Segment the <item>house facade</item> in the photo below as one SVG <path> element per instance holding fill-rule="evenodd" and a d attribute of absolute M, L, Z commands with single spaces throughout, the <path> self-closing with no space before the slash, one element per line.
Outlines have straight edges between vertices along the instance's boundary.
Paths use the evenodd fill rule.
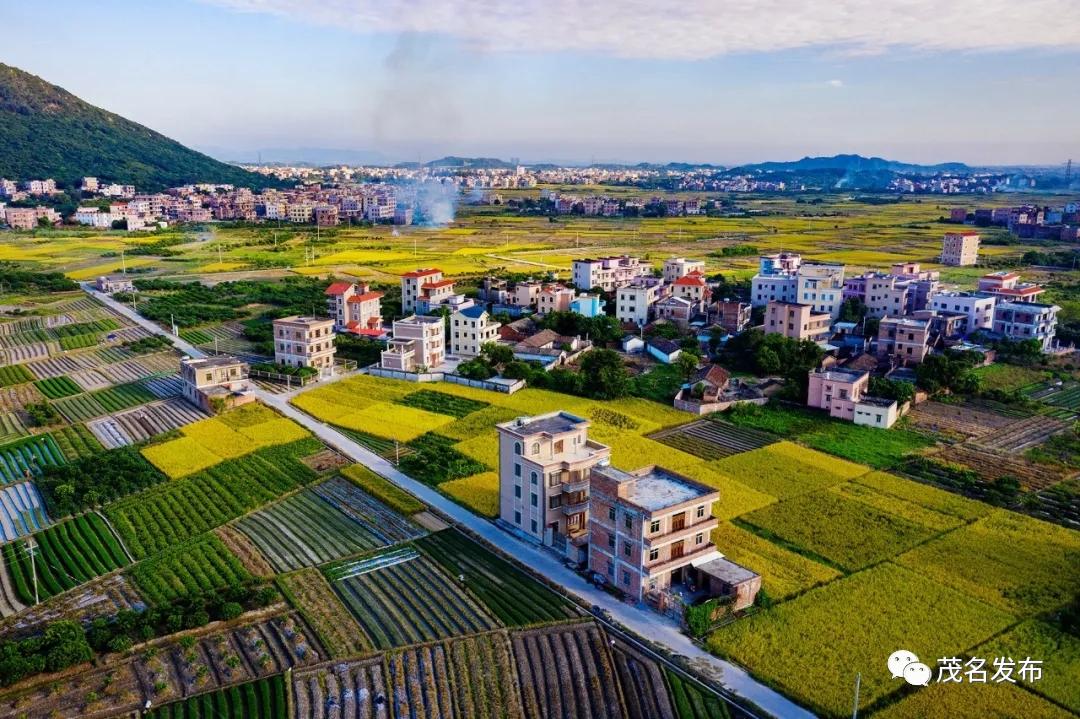
<path fill-rule="evenodd" d="M 187 401 L 209 413 L 215 412 L 255 401 L 255 396 L 251 389 L 248 377 L 249 369 L 248 364 L 234 357 L 219 356 L 206 358 L 183 358 L 180 364 L 180 376 L 183 396 Z"/>
<path fill-rule="evenodd" d="M 451 352 L 455 356 L 468 358 L 478 356 L 484 344 L 497 341 L 499 337 L 499 325 L 482 306 L 475 306 L 455 312 L 450 319 L 451 326 L 450 330 Z"/>
<path fill-rule="evenodd" d="M 445 325 L 443 317 L 412 315 L 403 319 L 394 321 L 392 327 L 392 338 L 388 341 L 387 349 L 380 353 L 380 368 L 406 372 L 416 372 L 422 368 L 433 369 L 443 364 L 445 357 Z"/>
<path fill-rule="evenodd" d="M 332 370 L 335 352 L 334 341 L 335 334 L 333 330 L 335 320 L 301 316 L 292 316 L 272 320 L 276 363 L 296 367 L 308 367 L 324 370 Z"/>
<path fill-rule="evenodd" d="M 980 241 L 980 233 L 973 231 L 945 232 L 942 246 L 941 263 L 950 266 L 971 266 L 977 264 Z"/>
<path fill-rule="evenodd" d="M 794 340 L 808 340 L 820 343 L 828 340 L 832 319 L 828 313 L 815 313 L 812 306 L 807 304 L 771 301 L 767 304 L 764 320 L 764 330 L 766 334 L 781 334 Z"/>

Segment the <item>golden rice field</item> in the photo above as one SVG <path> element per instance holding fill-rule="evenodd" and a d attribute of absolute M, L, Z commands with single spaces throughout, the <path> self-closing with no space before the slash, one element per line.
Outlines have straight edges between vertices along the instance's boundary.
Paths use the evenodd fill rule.
<path fill-rule="evenodd" d="M 254 403 L 227 412 L 220 416 L 189 424 L 179 429 L 182 436 L 144 447 L 140 452 L 155 466 L 172 479 L 183 477 L 215 465 L 225 460 L 245 455 L 263 447 L 289 443 L 308 436 L 308 432 L 299 425 L 278 415 L 260 404 Z"/>
<path fill-rule="evenodd" d="M 931 689 L 912 694 L 890 678 L 885 665 L 889 653 L 902 646 L 924 657 L 967 656 L 993 642 L 1019 654 L 1024 646 L 1052 655 L 1054 646 L 1066 651 L 1048 665 L 1072 673 L 1078 663 L 1077 647 L 1052 623 L 1031 624 L 1065 605 L 1080 592 L 1080 534 L 785 441 L 719 460 L 704 460 L 646 437 L 656 430 L 690 421 L 690 416 L 641 398 L 601 402 L 530 388 L 509 396 L 450 384 L 438 384 L 436 391 L 489 405 L 457 419 L 441 416 L 433 431 L 452 440 L 455 449 L 486 466 L 485 472 L 438 485 L 440 491 L 487 518 L 498 514 L 498 448 L 495 424 L 517 416 L 564 410 L 591 419 L 590 438 L 612 446 L 612 464 L 627 470 L 654 463 L 686 474 L 720 490 L 715 515 L 721 520 L 712 537 L 721 553 L 759 573 L 771 606 L 709 634 L 706 645 L 825 717 L 850 716 L 854 674 L 861 671 L 864 715 L 946 717 L 945 707 L 990 702 L 1000 716 L 1055 716 L 1059 705 L 1071 706 L 1078 698 L 1071 682 L 998 688 L 977 696 Z M 395 401 L 421 388 L 414 384 L 358 375 L 299 395 L 293 403 L 328 423 L 352 422 L 355 429 L 386 438 L 413 435 L 417 426 L 411 418 L 392 428 L 386 418 L 407 415 Z M 932 693 L 941 700 L 928 704 L 922 697 Z"/>

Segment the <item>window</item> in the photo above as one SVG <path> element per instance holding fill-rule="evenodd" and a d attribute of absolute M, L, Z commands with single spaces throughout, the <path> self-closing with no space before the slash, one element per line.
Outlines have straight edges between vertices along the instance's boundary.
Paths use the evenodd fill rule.
<path fill-rule="evenodd" d="M 614 566 L 613 562 L 609 561 L 606 564 L 606 572 L 609 576 L 614 577 Z"/>
<path fill-rule="evenodd" d="M 624 570 L 622 574 L 622 580 L 624 585 L 629 587 L 630 581 L 630 575 L 628 571 Z"/>
<path fill-rule="evenodd" d="M 549 498 L 549 509 L 556 509 L 562 505 L 562 494 Z"/>
<path fill-rule="evenodd" d="M 633 523 L 632 516 L 628 513 L 624 515 L 624 526 L 627 530 L 632 529 Z"/>
<path fill-rule="evenodd" d="M 614 507 L 613 506 L 608 508 L 608 519 L 612 521 L 616 520 L 616 511 Z"/>
<path fill-rule="evenodd" d="M 516 524 L 520 525 L 521 523 L 521 515 L 520 511 L 515 511 L 514 516 L 514 520 Z"/>
<path fill-rule="evenodd" d="M 649 551 L 649 560 L 654 561 L 658 559 L 659 553 L 659 549 L 654 548 Z"/>
<path fill-rule="evenodd" d="M 616 543 L 615 535 L 609 532 L 607 540 L 609 548 L 614 548 Z"/>
<path fill-rule="evenodd" d="M 698 533 L 695 537 L 695 545 L 699 545 L 703 543 L 703 533 Z"/>
<path fill-rule="evenodd" d="M 533 471 L 532 471 L 530 476 L 531 482 L 534 486 L 538 484 L 538 476 L 537 472 Z"/>
<path fill-rule="evenodd" d="M 520 485 L 516 485 L 514 488 L 514 494 L 516 498 L 520 498 L 521 496 L 521 489 Z"/>
<path fill-rule="evenodd" d="M 538 532 L 537 531 L 537 520 L 533 519 L 532 521 L 531 519 L 531 531 L 534 533 Z"/>
<path fill-rule="evenodd" d="M 697 506 L 696 515 L 697 518 L 704 518 L 705 514 L 705 507 L 706 506 L 702 505 L 698 507 Z"/>
<path fill-rule="evenodd" d="M 630 542 L 624 540 L 623 547 L 623 554 L 628 557 L 631 556 L 632 546 Z"/>
<path fill-rule="evenodd" d="M 514 447 L 514 454 L 517 455 L 521 455 L 522 453 L 522 446 L 520 442 L 515 442 Z"/>
<path fill-rule="evenodd" d="M 536 507 L 538 506 L 538 495 L 532 492 L 531 497 L 531 501 L 530 499 L 531 506 Z"/>
<path fill-rule="evenodd" d="M 556 453 L 560 453 L 564 451 L 564 440 L 559 440 L 554 443 L 554 447 L 553 451 Z"/>
<path fill-rule="evenodd" d="M 538 442 L 534 442 L 532 446 L 532 448 L 531 453 L 535 455 L 535 454 L 539 454 L 540 450 L 540 445 Z"/>
<path fill-rule="evenodd" d="M 650 524 L 650 533 L 656 533 L 660 531 L 660 526 L 661 524 L 659 520 L 652 520 Z"/>
<path fill-rule="evenodd" d="M 516 477 L 520 477 L 522 476 L 522 472 L 521 465 L 519 464 L 515 464 L 514 467 L 514 476 Z"/>

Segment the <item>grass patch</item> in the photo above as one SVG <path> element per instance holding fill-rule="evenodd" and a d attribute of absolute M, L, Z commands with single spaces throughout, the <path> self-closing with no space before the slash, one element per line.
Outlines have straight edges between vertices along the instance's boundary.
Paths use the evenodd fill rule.
<path fill-rule="evenodd" d="M 842 576 L 836 569 L 814 561 L 802 555 L 785 549 L 753 533 L 727 522 L 721 522 L 711 536 L 718 550 L 731 560 L 749 568 L 761 575 L 763 588 L 769 597 L 775 601 L 783 600 Z"/>
<path fill-rule="evenodd" d="M 424 389 L 407 395 L 395 401 L 395 403 L 413 408 L 450 416 L 456 418 L 461 418 L 488 407 L 488 403 L 456 396 L 432 390 Z"/>
<path fill-rule="evenodd" d="M 363 490 L 396 511 L 407 516 L 426 510 L 426 505 L 404 490 L 360 464 L 355 464 L 343 468 L 340 473 Z"/>

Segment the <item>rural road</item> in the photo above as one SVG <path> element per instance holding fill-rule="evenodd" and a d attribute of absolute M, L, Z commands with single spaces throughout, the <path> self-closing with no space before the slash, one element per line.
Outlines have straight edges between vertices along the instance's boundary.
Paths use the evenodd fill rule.
<path fill-rule="evenodd" d="M 281 396 L 256 388 L 259 399 L 299 423 L 325 442 L 353 460 L 393 482 L 525 565 L 588 603 L 606 609 L 615 621 L 634 633 L 665 646 L 671 651 L 698 663 L 704 662 L 713 667 L 721 685 L 734 695 L 744 698 L 771 715 L 785 719 L 811 719 L 814 715 L 777 692 L 755 680 L 744 670 L 704 651 L 683 634 L 675 621 L 650 611 L 626 604 L 590 584 L 568 568 L 553 554 L 503 531 L 490 521 L 472 513 L 426 485 L 402 473 L 392 463 L 353 441 L 330 426 L 293 407 L 288 401 L 296 392 Z M 140 316 L 129 307 L 93 289 L 89 283 L 83 283 L 84 290 L 114 310 L 151 332 L 167 337 L 178 349 L 195 358 L 206 355 L 189 343 L 167 333 L 151 321 Z"/>

